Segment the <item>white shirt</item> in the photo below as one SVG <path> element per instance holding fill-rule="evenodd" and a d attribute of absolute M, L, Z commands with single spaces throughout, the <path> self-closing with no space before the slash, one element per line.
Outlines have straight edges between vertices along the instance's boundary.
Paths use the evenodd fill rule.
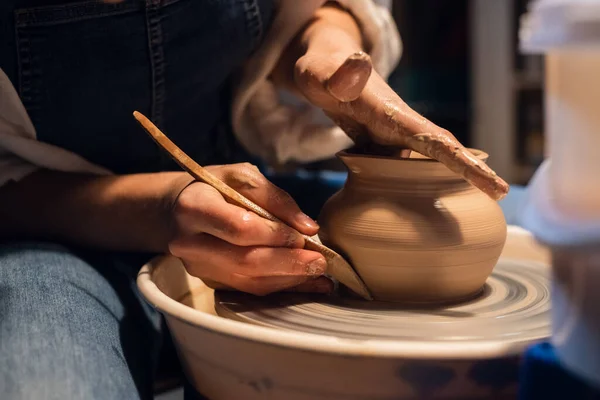
<path fill-rule="evenodd" d="M 268 78 L 285 48 L 314 14 L 327 0 L 279 0 L 274 21 L 259 49 L 246 62 L 241 72 L 239 84 L 235 89 L 232 105 L 232 123 L 236 137 L 247 150 L 269 162 L 285 163 L 289 161 L 308 162 L 328 158 L 351 144 L 350 139 L 317 108 L 298 98 L 277 89 Z M 76 154 L 49 144 L 37 141 L 35 129 L 15 89 L 4 72 L 0 68 L 0 186 L 11 180 L 17 181 L 37 169 L 43 168 L 67 172 L 81 172 L 97 174 L 111 174 L 105 168 L 95 165 Z M 399 34 L 390 13 L 391 0 L 336 0 L 357 19 L 375 70 L 386 79 L 395 67 L 400 57 L 402 48 Z"/>

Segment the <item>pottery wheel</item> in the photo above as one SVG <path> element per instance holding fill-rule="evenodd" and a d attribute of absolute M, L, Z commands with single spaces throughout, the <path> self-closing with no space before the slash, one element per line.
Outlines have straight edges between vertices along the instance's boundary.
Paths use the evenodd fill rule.
<path fill-rule="evenodd" d="M 417 342 L 430 341 L 533 341 L 549 337 L 550 331 L 550 294 L 549 268 L 544 264 L 526 260 L 505 259 L 501 258 L 480 294 L 469 301 L 458 304 L 433 307 L 402 306 L 392 303 L 370 302 L 348 297 L 332 297 L 284 293 L 263 297 L 257 297 L 237 292 L 216 292 L 215 297 L 215 310 L 220 316 L 257 325 L 336 337 L 364 340 L 369 339 L 413 341 Z"/>

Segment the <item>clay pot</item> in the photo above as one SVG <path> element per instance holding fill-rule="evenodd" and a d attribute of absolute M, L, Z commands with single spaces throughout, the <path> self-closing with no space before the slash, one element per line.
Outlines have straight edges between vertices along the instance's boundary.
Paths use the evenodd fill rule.
<path fill-rule="evenodd" d="M 337 155 L 349 170 L 348 179 L 343 189 L 330 198 L 322 210 L 319 220 L 321 228 L 319 236 L 324 243 L 344 255 L 364 281 L 376 300 L 400 302 L 441 302 L 458 301 L 478 294 L 492 271 L 502 251 L 506 238 L 506 223 L 501 209 L 497 203 L 438 162 L 415 153 L 408 159 L 389 158 L 341 152 Z M 488 154 L 472 149 L 473 154 L 484 162 Z"/>

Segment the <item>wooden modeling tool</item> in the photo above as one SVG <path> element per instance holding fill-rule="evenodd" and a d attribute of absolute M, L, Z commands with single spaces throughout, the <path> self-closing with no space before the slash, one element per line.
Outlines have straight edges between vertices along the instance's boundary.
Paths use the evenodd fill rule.
<path fill-rule="evenodd" d="M 248 199 L 223 182 L 199 165 L 179 148 L 146 117 L 142 114 L 136 111 L 133 114 L 135 118 L 160 147 L 164 150 L 186 171 L 196 179 L 209 185 L 218 191 L 227 199 L 234 204 L 253 212 L 266 219 L 286 224 L 269 212 Z M 320 243 L 318 237 L 310 237 L 303 234 L 305 241 L 305 249 L 320 252 L 325 258 L 328 264 L 327 273 L 349 288 L 358 295 L 368 300 L 372 299 L 367 287 L 349 263 L 338 253 Z"/>

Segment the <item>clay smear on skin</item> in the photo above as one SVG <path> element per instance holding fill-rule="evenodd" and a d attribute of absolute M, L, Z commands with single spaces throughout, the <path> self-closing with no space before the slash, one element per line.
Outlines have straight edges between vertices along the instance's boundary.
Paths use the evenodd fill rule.
<path fill-rule="evenodd" d="M 418 152 L 431 158 L 450 161 L 446 164 L 454 172 L 462 176 L 490 196 L 496 200 L 502 199 L 508 191 L 508 187 L 489 166 L 471 154 L 458 144 L 454 138 L 450 137 L 446 131 L 432 132 L 424 132 L 412 135 L 407 127 L 402 122 L 405 118 L 413 119 L 416 124 L 427 130 L 428 122 L 425 118 L 415 113 L 407 113 L 392 100 L 388 99 L 383 101 L 384 107 L 384 112 L 394 129 L 381 129 L 388 133 L 388 137 L 383 139 L 392 143 L 399 140 L 405 143 L 411 143 Z M 453 158 L 448 160 L 449 155 Z M 435 128 L 435 126 L 428 127 Z"/>

